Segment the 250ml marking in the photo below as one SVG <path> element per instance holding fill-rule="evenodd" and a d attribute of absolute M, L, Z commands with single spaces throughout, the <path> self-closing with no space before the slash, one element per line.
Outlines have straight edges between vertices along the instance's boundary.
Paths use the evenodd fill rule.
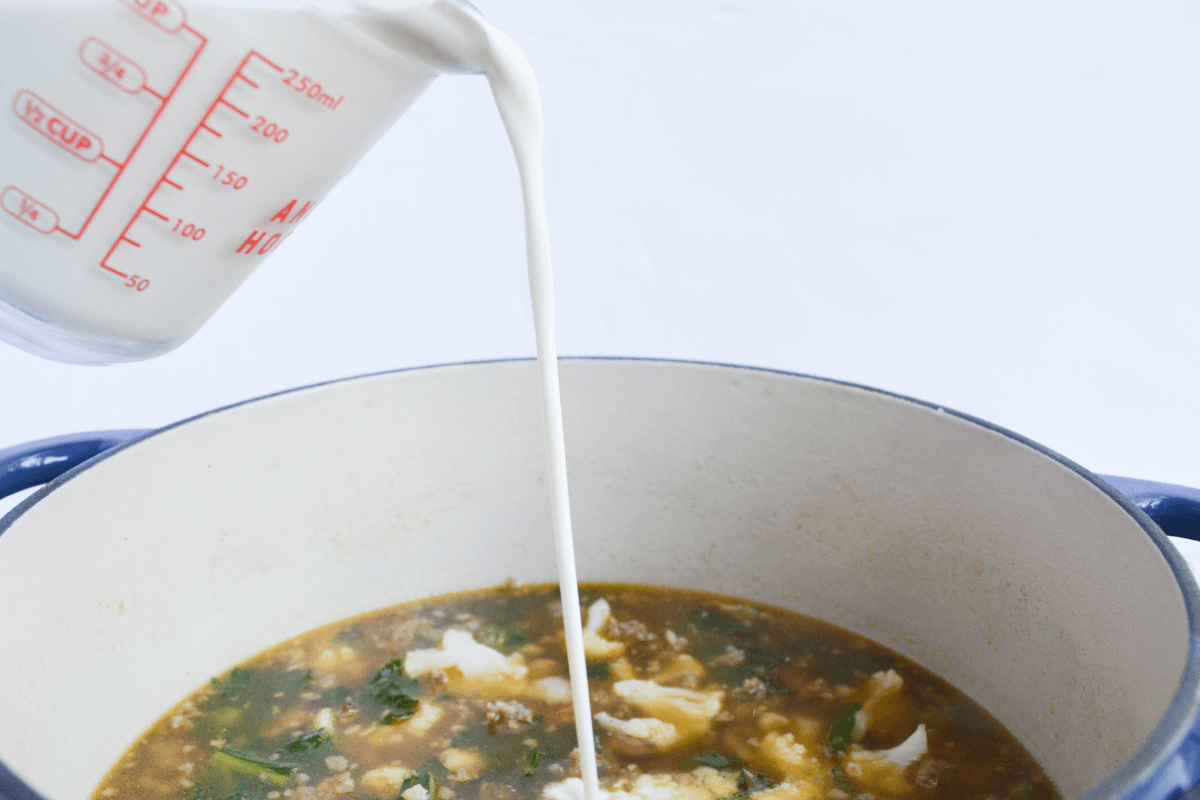
<path fill-rule="evenodd" d="M 327 92 L 323 89 L 321 84 L 306 76 L 301 75 L 298 70 L 288 68 L 285 72 L 289 74 L 282 80 L 283 84 L 313 100 L 320 105 L 330 109 L 337 109 L 344 96 L 339 96 L 336 100 Z"/>

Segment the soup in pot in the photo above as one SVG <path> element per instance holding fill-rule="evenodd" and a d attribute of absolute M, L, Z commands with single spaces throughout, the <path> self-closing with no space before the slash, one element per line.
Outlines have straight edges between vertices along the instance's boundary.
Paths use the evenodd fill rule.
<path fill-rule="evenodd" d="M 203 687 L 162 718 L 112 768 L 91 800 L 132 797 L 159 800 L 518 800 L 582 800 L 558 590 L 549 586 L 510 586 L 399 605 L 330 625 L 278 645 Z M 585 642 L 602 793 L 609 800 L 770 800 L 922 798 L 1056 800 L 1060 795 L 1036 762 L 996 720 L 941 678 L 873 642 L 790 611 L 708 594 L 642 586 L 585 584 Z"/>

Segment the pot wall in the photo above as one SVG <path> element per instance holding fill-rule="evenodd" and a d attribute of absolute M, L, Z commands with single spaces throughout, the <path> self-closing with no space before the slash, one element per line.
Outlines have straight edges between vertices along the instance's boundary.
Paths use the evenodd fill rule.
<path fill-rule="evenodd" d="M 1086 789 L 1134 753 L 1159 722 L 1181 682 L 1189 639 L 1184 595 L 1157 544 L 1119 504 L 1067 465 L 994 430 L 930 407 L 861 388 L 757 370 L 663 362 L 577 361 L 561 365 L 580 579 L 655 583 L 735 594 L 828 619 L 910 656 L 974 696 L 1023 740 L 1069 797 Z M 22 515 L 0 539 L 0 714 L 23 724 L 0 726 L 0 758 L 51 800 L 85 796 L 130 742 L 168 707 L 212 676 L 277 641 L 338 618 L 402 600 L 503 582 L 555 580 L 535 364 L 510 362 L 399 372 L 316 387 L 244 404 L 166 429 L 79 472 Z M 62 747 L 83 724 L 91 746 L 65 763 Z"/>

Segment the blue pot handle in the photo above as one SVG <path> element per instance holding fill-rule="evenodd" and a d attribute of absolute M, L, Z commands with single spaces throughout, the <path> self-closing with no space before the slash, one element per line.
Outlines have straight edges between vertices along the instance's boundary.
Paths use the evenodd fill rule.
<path fill-rule="evenodd" d="M 111 448 L 128 442 L 149 432 L 148 430 L 115 430 L 73 434 L 44 439 L 0 450 L 0 498 L 50 481 L 87 460 Z"/>
<path fill-rule="evenodd" d="M 1135 503 L 1169 536 L 1196 540 L 1200 540 L 1200 490 L 1177 485 L 1101 474 L 1099 477 L 1107 482 Z"/>
<path fill-rule="evenodd" d="M 100 453 L 146 434 L 148 429 L 91 432 L 67 435 L 40 440 L 0 450 L 0 498 L 47 482 Z M 1200 541 L 1200 490 L 1176 485 L 1116 476 L 1099 475 L 1106 481 L 1136 504 L 1161 527 L 1167 535 Z"/>

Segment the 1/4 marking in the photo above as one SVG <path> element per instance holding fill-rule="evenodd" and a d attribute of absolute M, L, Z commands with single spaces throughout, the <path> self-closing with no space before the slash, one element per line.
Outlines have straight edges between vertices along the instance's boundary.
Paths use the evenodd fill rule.
<path fill-rule="evenodd" d="M 205 228 L 200 228 L 191 223 L 185 223 L 181 217 L 176 222 L 172 232 L 177 232 L 185 238 L 195 241 L 202 239 L 206 232 Z"/>
<path fill-rule="evenodd" d="M 266 138 L 271 139 L 278 143 L 282 143 L 288 137 L 288 131 L 272 122 L 268 122 L 263 116 L 255 116 L 256 122 L 250 129 L 260 133 Z"/>
<path fill-rule="evenodd" d="M 57 213 L 21 190 L 13 186 L 7 186 L 0 194 L 0 206 L 7 212 L 15 218 L 43 234 L 50 234 L 55 230 L 58 224 L 58 218 Z"/>
<path fill-rule="evenodd" d="M 241 190 L 248 182 L 248 178 L 233 171 L 226 170 L 223 165 L 219 165 L 213 177 L 214 180 L 218 180 L 222 185 L 229 186 L 236 190 Z"/>

